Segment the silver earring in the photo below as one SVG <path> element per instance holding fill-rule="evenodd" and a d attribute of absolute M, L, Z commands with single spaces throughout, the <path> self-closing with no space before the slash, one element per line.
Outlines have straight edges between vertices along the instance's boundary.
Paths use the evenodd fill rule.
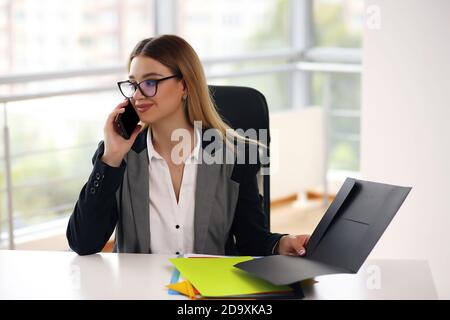
<path fill-rule="evenodd" d="M 187 95 L 184 95 L 183 98 L 183 100 L 186 100 L 187 99 Z"/>

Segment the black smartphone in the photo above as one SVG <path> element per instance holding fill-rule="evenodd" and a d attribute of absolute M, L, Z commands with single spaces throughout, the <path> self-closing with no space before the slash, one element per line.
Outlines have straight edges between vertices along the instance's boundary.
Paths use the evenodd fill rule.
<path fill-rule="evenodd" d="M 117 116 L 115 120 L 116 130 L 123 138 L 128 140 L 131 136 L 136 127 L 139 122 L 139 117 L 134 108 L 132 104 L 130 99 L 128 99 L 128 103 L 125 107 L 125 111 Z"/>

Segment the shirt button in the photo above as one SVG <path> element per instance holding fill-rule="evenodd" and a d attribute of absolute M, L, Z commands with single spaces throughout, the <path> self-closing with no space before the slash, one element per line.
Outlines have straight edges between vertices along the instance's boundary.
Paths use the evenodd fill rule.
<path fill-rule="evenodd" d="M 100 180 L 100 176 L 101 178 L 100 173 L 97 172 L 95 176 L 96 178 L 96 180 Z"/>
<path fill-rule="evenodd" d="M 176 229 L 179 229 L 181 227 L 178 225 L 176 225 Z"/>
<path fill-rule="evenodd" d="M 92 187 L 91 189 L 90 187 L 90 192 L 91 194 L 95 194 L 96 191 L 94 187 Z"/>
<path fill-rule="evenodd" d="M 99 186 L 99 182 L 95 180 L 93 184 L 94 184 L 94 187 L 98 187 Z"/>

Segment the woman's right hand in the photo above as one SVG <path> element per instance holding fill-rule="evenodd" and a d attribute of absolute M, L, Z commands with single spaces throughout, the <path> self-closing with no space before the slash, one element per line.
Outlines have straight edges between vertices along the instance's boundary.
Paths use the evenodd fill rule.
<path fill-rule="evenodd" d="M 101 159 L 102 161 L 110 166 L 115 167 L 119 167 L 123 159 L 126 154 L 131 148 L 136 138 L 140 131 L 141 127 L 140 125 L 137 126 L 129 140 L 125 139 L 116 131 L 115 126 L 115 120 L 117 116 L 125 111 L 125 107 L 128 101 L 126 100 L 117 105 L 109 115 L 105 124 L 104 129 L 104 153 Z"/>

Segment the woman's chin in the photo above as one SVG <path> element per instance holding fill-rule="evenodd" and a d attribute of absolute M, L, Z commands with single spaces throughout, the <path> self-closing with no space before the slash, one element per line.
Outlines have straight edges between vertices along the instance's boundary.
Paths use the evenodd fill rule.
<path fill-rule="evenodd" d="M 152 124 L 156 122 L 157 122 L 160 117 L 154 115 L 150 115 L 143 114 L 139 115 L 140 121 L 147 124 Z"/>

